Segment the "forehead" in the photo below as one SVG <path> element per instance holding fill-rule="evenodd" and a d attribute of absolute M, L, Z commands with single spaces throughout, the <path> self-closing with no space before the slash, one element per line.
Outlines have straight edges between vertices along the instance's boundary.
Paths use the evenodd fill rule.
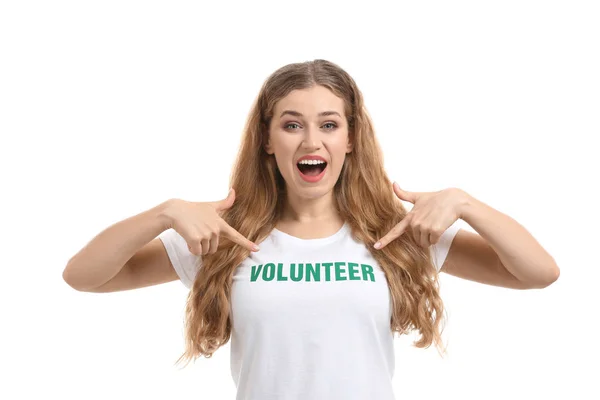
<path fill-rule="evenodd" d="M 283 110 L 292 110 L 297 111 L 308 117 L 316 116 L 323 111 L 338 111 L 343 117 L 344 113 L 344 101 L 335 95 L 327 88 L 320 86 L 316 86 L 308 89 L 296 90 L 291 91 L 288 95 L 278 101 L 275 106 L 274 113 L 274 117 L 278 118 Z"/>

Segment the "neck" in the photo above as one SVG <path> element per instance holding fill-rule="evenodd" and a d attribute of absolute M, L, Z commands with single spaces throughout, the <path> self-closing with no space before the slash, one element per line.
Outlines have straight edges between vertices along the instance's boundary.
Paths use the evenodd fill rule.
<path fill-rule="evenodd" d="M 321 223 L 325 222 L 329 223 L 342 221 L 336 208 L 333 201 L 333 191 L 330 191 L 322 196 L 312 198 L 299 196 L 293 193 L 288 192 L 282 217 L 282 222 L 304 224 L 317 223 Z"/>

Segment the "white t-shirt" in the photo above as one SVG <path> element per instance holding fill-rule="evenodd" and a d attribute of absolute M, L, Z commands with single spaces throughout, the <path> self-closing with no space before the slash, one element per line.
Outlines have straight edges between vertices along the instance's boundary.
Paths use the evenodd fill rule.
<path fill-rule="evenodd" d="M 391 311 L 391 299 L 385 275 L 364 244 L 353 239 L 347 222 L 339 231 L 330 237 L 314 239 L 300 239 L 275 229 L 260 245 L 260 251 L 251 253 L 234 272 L 231 296 L 232 335 L 231 340 L 231 373 L 237 389 L 237 400 L 317 400 L 326 399 L 363 400 L 367 399 L 394 400 L 392 381 L 395 366 L 393 338 L 390 327 Z M 169 229 L 159 235 L 183 284 L 190 289 L 194 279 L 198 257 L 189 252 L 186 242 L 175 230 Z M 440 270 L 459 227 L 455 222 L 430 249 L 436 268 Z"/>

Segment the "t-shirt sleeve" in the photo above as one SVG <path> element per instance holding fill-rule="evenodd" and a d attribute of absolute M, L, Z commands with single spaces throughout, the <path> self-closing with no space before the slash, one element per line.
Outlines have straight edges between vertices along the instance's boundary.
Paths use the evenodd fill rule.
<path fill-rule="evenodd" d="M 158 237 L 162 242 L 167 252 L 169 258 L 181 282 L 189 289 L 191 288 L 196 276 L 197 272 L 201 266 L 201 257 L 194 254 L 189 251 L 188 246 L 185 240 L 178 232 L 173 229 L 169 229 L 162 232 Z"/>
<path fill-rule="evenodd" d="M 430 251 L 432 255 L 433 261 L 437 271 L 440 271 L 450 249 L 451 244 L 454 238 L 458 232 L 461 228 L 458 219 L 442 234 L 438 242 L 430 246 Z"/>

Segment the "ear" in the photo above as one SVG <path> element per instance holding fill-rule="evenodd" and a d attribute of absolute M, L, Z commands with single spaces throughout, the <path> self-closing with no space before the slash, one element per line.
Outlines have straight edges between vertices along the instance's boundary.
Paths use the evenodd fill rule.
<path fill-rule="evenodd" d="M 348 140 L 347 145 L 347 153 L 350 153 L 353 149 L 353 142 L 352 144 L 350 140 Z"/>
<path fill-rule="evenodd" d="M 267 153 L 267 154 L 271 155 L 273 154 L 272 145 L 271 147 L 270 137 L 269 139 L 268 137 L 267 142 L 264 146 L 264 148 Z"/>
<path fill-rule="evenodd" d="M 270 134 L 268 128 L 265 127 L 265 134 L 267 141 L 267 142 L 264 146 L 264 150 L 270 155 L 274 153 L 272 147 L 270 138 Z"/>

